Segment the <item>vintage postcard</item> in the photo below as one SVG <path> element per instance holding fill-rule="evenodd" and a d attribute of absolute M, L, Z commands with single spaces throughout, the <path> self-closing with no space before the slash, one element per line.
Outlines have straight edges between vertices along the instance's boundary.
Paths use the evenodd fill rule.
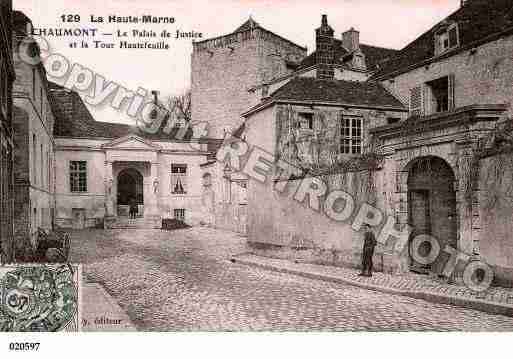
<path fill-rule="evenodd" d="M 148 0 L 144 1 L 0 0 L 0 117 L 1 121 L 0 220 L 0 331 L 8 332 L 354 332 L 513 332 L 513 1 L 507 0 L 207 1 Z M 9 351 L 37 350 L 32 342 L 12 342 Z"/>

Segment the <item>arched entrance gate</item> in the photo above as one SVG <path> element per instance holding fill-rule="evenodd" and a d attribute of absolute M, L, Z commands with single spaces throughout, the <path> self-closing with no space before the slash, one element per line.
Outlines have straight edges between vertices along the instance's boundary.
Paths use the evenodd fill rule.
<path fill-rule="evenodd" d="M 454 188 L 456 179 L 453 170 L 443 159 L 433 156 L 428 156 L 414 159 L 408 166 L 408 178 L 407 182 L 408 194 L 408 222 L 413 228 L 411 239 L 418 235 L 427 234 L 437 238 L 442 251 L 448 245 L 457 250 L 458 229 L 457 206 L 456 193 Z M 421 273 L 427 273 L 431 270 L 441 274 L 444 261 L 441 255 L 432 265 L 423 265 L 415 261 L 411 256 L 410 250 L 410 270 Z M 430 243 L 424 242 L 418 250 L 419 255 L 426 257 L 431 249 Z"/>

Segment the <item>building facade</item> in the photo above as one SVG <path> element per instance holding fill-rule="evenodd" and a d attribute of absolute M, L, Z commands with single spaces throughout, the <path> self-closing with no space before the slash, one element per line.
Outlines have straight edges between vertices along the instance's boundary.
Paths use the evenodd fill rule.
<path fill-rule="evenodd" d="M 154 134 L 147 133 L 135 126 L 95 121 L 78 94 L 55 84 L 50 84 L 52 97 L 56 99 L 55 148 L 55 172 L 59 174 L 56 180 L 56 208 L 55 223 L 61 228 L 73 228 L 77 229 L 94 227 L 107 228 L 126 227 L 161 228 L 163 219 L 176 219 L 189 224 L 199 224 L 204 216 L 205 209 L 202 203 L 202 171 L 200 165 L 207 162 L 208 142 L 199 139 L 175 140 L 172 135 L 160 131 Z M 128 221 L 129 207 L 134 201 L 138 208 L 138 218 L 134 221 Z"/>
<path fill-rule="evenodd" d="M 441 242 L 477 259 L 483 259 L 494 268 L 496 282 L 510 285 L 513 277 L 512 248 L 504 231 L 506 227 L 491 218 L 500 218 L 511 223 L 512 214 L 507 187 L 502 187 L 501 204 L 487 209 L 485 198 L 493 191 L 483 179 L 491 165 L 482 163 L 483 142 L 499 127 L 508 127 L 512 120 L 513 78 L 513 10 L 509 1 L 499 0 L 486 1 L 472 0 L 466 2 L 455 12 L 423 34 L 382 67 L 373 77 L 409 106 L 410 115 L 408 121 L 374 129 L 373 134 L 380 139 L 386 158 L 386 170 L 395 178 L 394 211 L 402 225 L 409 224 L 440 239 Z M 511 184 L 511 174 L 506 164 L 497 174 L 498 180 Z M 416 264 L 406 259 L 408 266 Z"/>
<path fill-rule="evenodd" d="M 436 238 L 442 248 L 452 247 L 472 260 L 481 260 L 494 269 L 496 284 L 509 285 L 513 283 L 513 263 L 507 233 L 511 231 L 511 165 L 508 160 L 506 128 L 511 128 L 512 79 L 513 65 L 511 57 L 513 15 L 510 2 L 503 0 L 465 2 L 459 9 L 400 51 L 388 51 L 359 79 L 353 79 L 351 91 L 343 91 L 350 84 L 336 77 L 353 75 L 361 62 L 356 51 L 352 56 L 342 56 L 343 64 L 338 65 L 333 31 L 324 16 L 316 33 L 317 48 L 315 54 L 306 57 L 315 71 L 297 72 L 294 77 L 262 87 L 262 101 L 245 113 L 245 137 L 251 145 L 261 147 L 278 158 L 283 157 L 302 173 L 308 173 L 314 189 L 316 178 L 326 183 L 327 191 L 341 190 L 351 194 L 358 206 L 369 204 L 378 209 L 384 218 L 394 218 L 397 232 L 411 228 L 410 239 L 420 234 L 428 234 Z M 298 187 L 309 183 L 302 179 L 278 179 L 274 182 L 284 181 L 283 187 L 265 186 L 251 180 L 249 186 L 249 241 L 266 254 L 292 257 L 302 255 L 312 260 L 352 266 L 358 265 L 362 244 L 360 234 L 354 231 L 350 223 L 338 223 L 325 213 L 334 214 L 317 202 L 297 196 Z M 392 247 L 379 248 L 374 259 L 378 267 L 391 272 L 441 273 L 449 254 L 444 253 L 428 266 L 414 260 L 409 249 L 397 254 Z M 380 100 L 368 88 L 358 94 L 358 87 L 378 86 L 401 105 L 394 109 L 378 106 Z M 459 281 L 466 264 L 462 260 L 450 276 Z M 380 158 L 372 168 L 361 159 Z M 356 38 L 351 30 L 345 41 L 356 44 Z M 378 232 L 386 225 L 384 220 L 374 227 Z M 353 155 L 352 165 L 347 165 L 347 153 Z M 498 143 L 502 150 L 494 152 L 493 144 Z M 494 173 L 495 181 L 490 185 L 490 172 Z M 316 83 L 322 83 L 322 90 L 316 91 Z M 353 66 L 344 71 L 348 60 Z M 327 198 L 320 192 L 319 201 Z M 337 75 L 337 68 L 344 70 Z"/>
<path fill-rule="evenodd" d="M 193 43 L 191 76 L 192 112 L 192 121 L 209 121 L 209 138 L 224 138 L 225 134 L 234 131 L 241 123 L 240 114 L 259 100 L 258 95 L 248 90 L 260 84 L 275 78 L 292 73 L 292 69 L 286 64 L 292 64 L 302 60 L 306 55 L 306 49 L 265 29 L 251 18 L 230 34 Z"/>
<path fill-rule="evenodd" d="M 323 26 L 315 33 L 318 45 L 313 53 L 307 56 L 307 49 L 268 30 L 251 18 L 230 34 L 194 43 L 193 49 L 191 73 L 192 81 L 192 121 L 209 121 L 209 136 L 213 138 L 224 138 L 228 134 L 243 135 L 241 114 L 251 107 L 259 104 L 261 100 L 298 76 L 316 78 L 321 66 L 320 59 L 330 62 L 334 78 L 338 80 L 355 81 L 366 81 L 375 70 L 377 62 L 392 55 L 396 51 L 359 43 L 359 31 L 351 29 L 343 33 L 340 39 L 335 38 L 333 31 L 327 23 L 327 18 L 323 19 Z M 211 197 L 216 197 L 211 206 L 210 224 L 220 228 L 239 231 L 248 227 L 244 224 L 250 215 L 246 204 L 247 180 L 243 175 L 236 173 L 227 174 L 223 165 L 210 161 L 203 165 L 207 176 L 215 174 L 212 181 L 217 190 L 212 192 Z M 253 139 L 257 143 L 264 134 L 256 134 L 260 137 Z M 230 199 L 241 198 L 240 203 L 236 203 Z M 234 192 L 231 196 L 227 188 L 232 188 Z M 328 45 L 328 53 L 324 50 Z"/>
<path fill-rule="evenodd" d="M 18 252 L 21 257 L 26 253 L 28 248 L 36 246 L 38 228 L 49 230 L 53 228 L 55 212 L 55 205 L 54 188 L 55 182 L 54 159 L 54 144 L 53 131 L 54 123 L 53 104 L 50 94 L 44 66 L 40 64 L 33 65 L 23 60 L 20 54 L 28 52 L 32 55 L 37 55 L 39 50 L 37 44 L 29 39 L 32 29 L 32 23 L 22 12 L 14 12 L 14 60 L 16 75 L 16 79 L 13 90 L 15 139 L 16 144 L 14 176 L 15 184 L 15 211 L 14 234 Z"/>
<path fill-rule="evenodd" d="M 15 76 L 12 54 L 12 1 L 2 1 L 0 8 L 0 115 L 0 214 L 1 221 L 0 227 L 0 263 L 11 262 L 14 258 L 14 242 L 13 238 L 14 204 L 13 167 L 14 140 L 13 135 L 12 106 L 12 89 Z"/>

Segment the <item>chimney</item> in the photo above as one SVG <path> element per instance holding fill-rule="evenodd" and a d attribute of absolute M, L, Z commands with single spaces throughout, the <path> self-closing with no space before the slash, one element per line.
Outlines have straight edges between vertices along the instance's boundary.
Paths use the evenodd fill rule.
<path fill-rule="evenodd" d="M 348 31 L 342 33 L 342 43 L 344 47 L 345 48 L 350 52 L 352 52 L 358 50 L 360 46 L 359 39 L 359 31 L 355 30 L 352 26 Z"/>
<path fill-rule="evenodd" d="M 158 99 L 159 91 L 153 90 L 151 92 L 154 98 L 154 104 L 157 105 L 158 105 Z"/>
<path fill-rule="evenodd" d="M 333 66 L 334 62 L 334 31 L 328 24 L 327 15 L 322 15 L 321 26 L 320 28 L 316 29 L 316 62 L 318 66 L 317 73 L 317 78 L 322 79 L 334 79 L 334 70 Z"/>

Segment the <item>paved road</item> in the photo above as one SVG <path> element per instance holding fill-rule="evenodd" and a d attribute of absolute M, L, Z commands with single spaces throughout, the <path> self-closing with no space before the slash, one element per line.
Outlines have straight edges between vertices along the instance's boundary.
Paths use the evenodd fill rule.
<path fill-rule="evenodd" d="M 207 330 L 237 331 L 244 330 L 285 330 L 390 331 L 416 330 L 421 331 L 513 331 L 513 318 L 488 314 L 461 308 L 430 303 L 420 300 L 370 291 L 358 288 L 297 277 L 231 263 L 227 259 L 230 254 L 245 252 L 244 239 L 232 233 L 203 228 L 192 229 L 170 232 L 151 230 L 118 230 L 108 231 L 94 230 L 73 233 L 73 259 L 85 264 L 84 271 L 90 280 L 101 283 L 128 313 L 139 330 L 174 331 Z"/>

